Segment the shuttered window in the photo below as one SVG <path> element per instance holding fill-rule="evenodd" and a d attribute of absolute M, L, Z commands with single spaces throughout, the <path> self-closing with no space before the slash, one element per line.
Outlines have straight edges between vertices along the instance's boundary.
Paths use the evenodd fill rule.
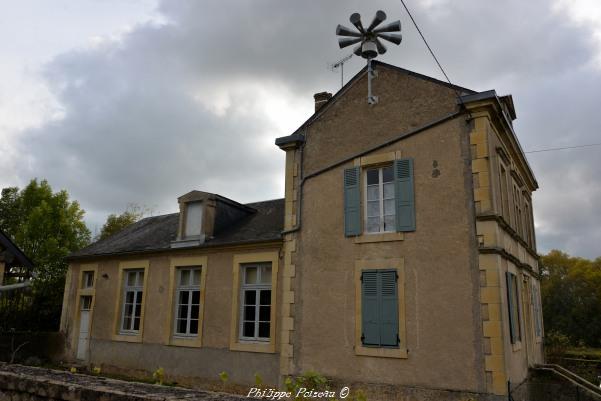
<path fill-rule="evenodd" d="M 361 308 L 362 330 L 361 341 L 364 346 L 379 347 L 398 347 L 400 342 L 399 333 L 398 310 L 398 291 L 397 284 L 398 276 L 396 270 L 388 269 L 375 269 L 362 271 L 361 282 Z"/>
<path fill-rule="evenodd" d="M 516 277 L 513 273 L 507 272 L 506 273 L 508 306 L 510 334 L 511 343 L 513 344 L 521 340 L 520 315 L 519 308 L 518 285 Z"/>
<path fill-rule="evenodd" d="M 343 182 L 344 190 L 344 226 L 345 236 L 355 236 L 360 235 L 364 232 L 369 233 L 388 232 L 392 231 L 403 232 L 416 231 L 415 216 L 413 160 L 412 158 L 394 160 L 392 165 L 374 168 L 367 168 L 365 172 L 363 216 L 364 216 L 364 225 L 361 220 L 361 167 L 355 167 L 344 170 Z"/>
<path fill-rule="evenodd" d="M 541 315 L 540 300 L 537 287 L 532 286 L 532 303 L 534 311 L 535 333 L 536 337 L 542 337 L 542 320 Z"/>

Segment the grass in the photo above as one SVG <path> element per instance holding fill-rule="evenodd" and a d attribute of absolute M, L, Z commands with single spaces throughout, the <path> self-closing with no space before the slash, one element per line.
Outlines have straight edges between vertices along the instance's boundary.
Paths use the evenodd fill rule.
<path fill-rule="evenodd" d="M 569 358 L 583 359 L 590 360 L 596 360 L 601 361 L 601 348 L 574 347 L 570 347 L 565 351 L 564 357 Z"/>

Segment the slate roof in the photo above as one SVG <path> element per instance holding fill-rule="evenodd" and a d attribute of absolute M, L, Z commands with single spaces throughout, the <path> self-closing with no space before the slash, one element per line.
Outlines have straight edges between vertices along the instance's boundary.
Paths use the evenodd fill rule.
<path fill-rule="evenodd" d="M 80 250 L 69 255 L 67 259 L 76 259 L 96 256 L 139 253 L 144 252 L 163 251 L 171 249 L 171 242 L 176 239 L 179 220 L 179 213 L 173 213 L 145 218 L 127 227 L 118 233 L 108 238 L 96 242 Z M 249 207 L 255 209 L 256 213 L 243 218 L 233 224 L 229 227 L 220 231 L 214 238 L 207 239 L 199 248 L 203 248 L 220 245 L 227 245 L 280 240 L 284 222 L 284 199 L 276 199 L 267 201 L 245 204 Z"/>

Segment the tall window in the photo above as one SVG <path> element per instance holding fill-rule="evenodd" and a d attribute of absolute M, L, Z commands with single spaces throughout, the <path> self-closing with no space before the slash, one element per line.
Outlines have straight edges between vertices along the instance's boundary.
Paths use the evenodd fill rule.
<path fill-rule="evenodd" d="M 517 279 L 515 274 L 508 272 L 506 274 L 507 286 L 508 308 L 509 316 L 510 334 L 511 344 L 515 343 L 521 340 L 520 314 L 520 310 Z"/>
<path fill-rule="evenodd" d="M 123 303 L 121 325 L 121 333 L 137 333 L 140 328 L 140 324 L 142 305 L 144 274 L 144 269 L 135 269 L 133 270 L 125 270 L 124 273 L 123 298 Z"/>
<path fill-rule="evenodd" d="M 272 272 L 271 263 L 263 263 L 261 264 L 250 264 L 242 265 L 241 302 L 240 339 L 244 340 L 269 341 L 271 325 L 271 278 Z"/>
<path fill-rule="evenodd" d="M 379 347 L 398 347 L 400 342 L 399 333 L 397 282 L 398 276 L 396 270 L 382 269 L 376 270 L 363 270 L 361 277 L 361 300 L 362 304 L 361 309 L 362 328 L 361 341 L 364 346 Z"/>
<path fill-rule="evenodd" d="M 84 271 L 82 275 L 82 279 L 81 288 L 84 289 L 93 288 L 94 286 L 94 271 Z"/>
<path fill-rule="evenodd" d="M 502 164 L 500 166 L 500 183 L 501 191 L 500 189 L 501 197 L 501 213 L 508 223 L 509 221 L 509 209 L 508 198 L 510 195 L 508 190 L 507 181 L 507 175 L 506 170 Z"/>
<path fill-rule="evenodd" d="M 367 233 L 387 232 L 395 231 L 395 197 L 394 174 L 392 165 L 384 167 L 374 168 L 366 170 L 366 229 Z"/>
<path fill-rule="evenodd" d="M 200 292 L 201 267 L 183 267 L 176 270 L 177 277 L 176 300 L 175 328 L 174 332 L 176 336 L 194 336 L 198 335 L 199 324 Z"/>

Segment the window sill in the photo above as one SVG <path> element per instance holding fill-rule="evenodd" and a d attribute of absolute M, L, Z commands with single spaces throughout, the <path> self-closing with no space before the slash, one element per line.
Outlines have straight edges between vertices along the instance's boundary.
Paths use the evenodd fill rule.
<path fill-rule="evenodd" d="M 136 334 L 132 334 L 120 333 L 119 334 L 115 334 L 112 336 L 112 340 L 115 341 L 129 342 L 136 343 L 141 343 L 142 341 L 142 337 L 141 333 Z"/>
<path fill-rule="evenodd" d="M 355 354 L 359 356 L 367 356 L 374 357 L 391 358 L 404 359 L 408 358 L 408 354 L 406 349 L 396 348 L 378 348 L 374 347 L 356 346 L 355 349 Z"/>
<path fill-rule="evenodd" d="M 181 336 L 175 336 L 170 339 L 169 345 L 173 346 L 188 347 L 194 347 L 196 348 L 201 347 L 201 339 L 197 336 L 191 336 L 187 337 Z"/>
<path fill-rule="evenodd" d="M 240 342 L 230 343 L 230 350 L 235 351 L 251 352 L 264 353 L 275 353 L 275 344 L 272 340 L 272 342 L 259 343 L 261 342 L 252 342 L 238 341 Z"/>
<path fill-rule="evenodd" d="M 404 232 L 390 232 L 388 233 L 383 233 L 363 234 L 359 236 L 355 237 L 355 243 L 359 244 L 362 243 L 387 242 L 396 241 L 400 241 L 404 240 Z"/>

